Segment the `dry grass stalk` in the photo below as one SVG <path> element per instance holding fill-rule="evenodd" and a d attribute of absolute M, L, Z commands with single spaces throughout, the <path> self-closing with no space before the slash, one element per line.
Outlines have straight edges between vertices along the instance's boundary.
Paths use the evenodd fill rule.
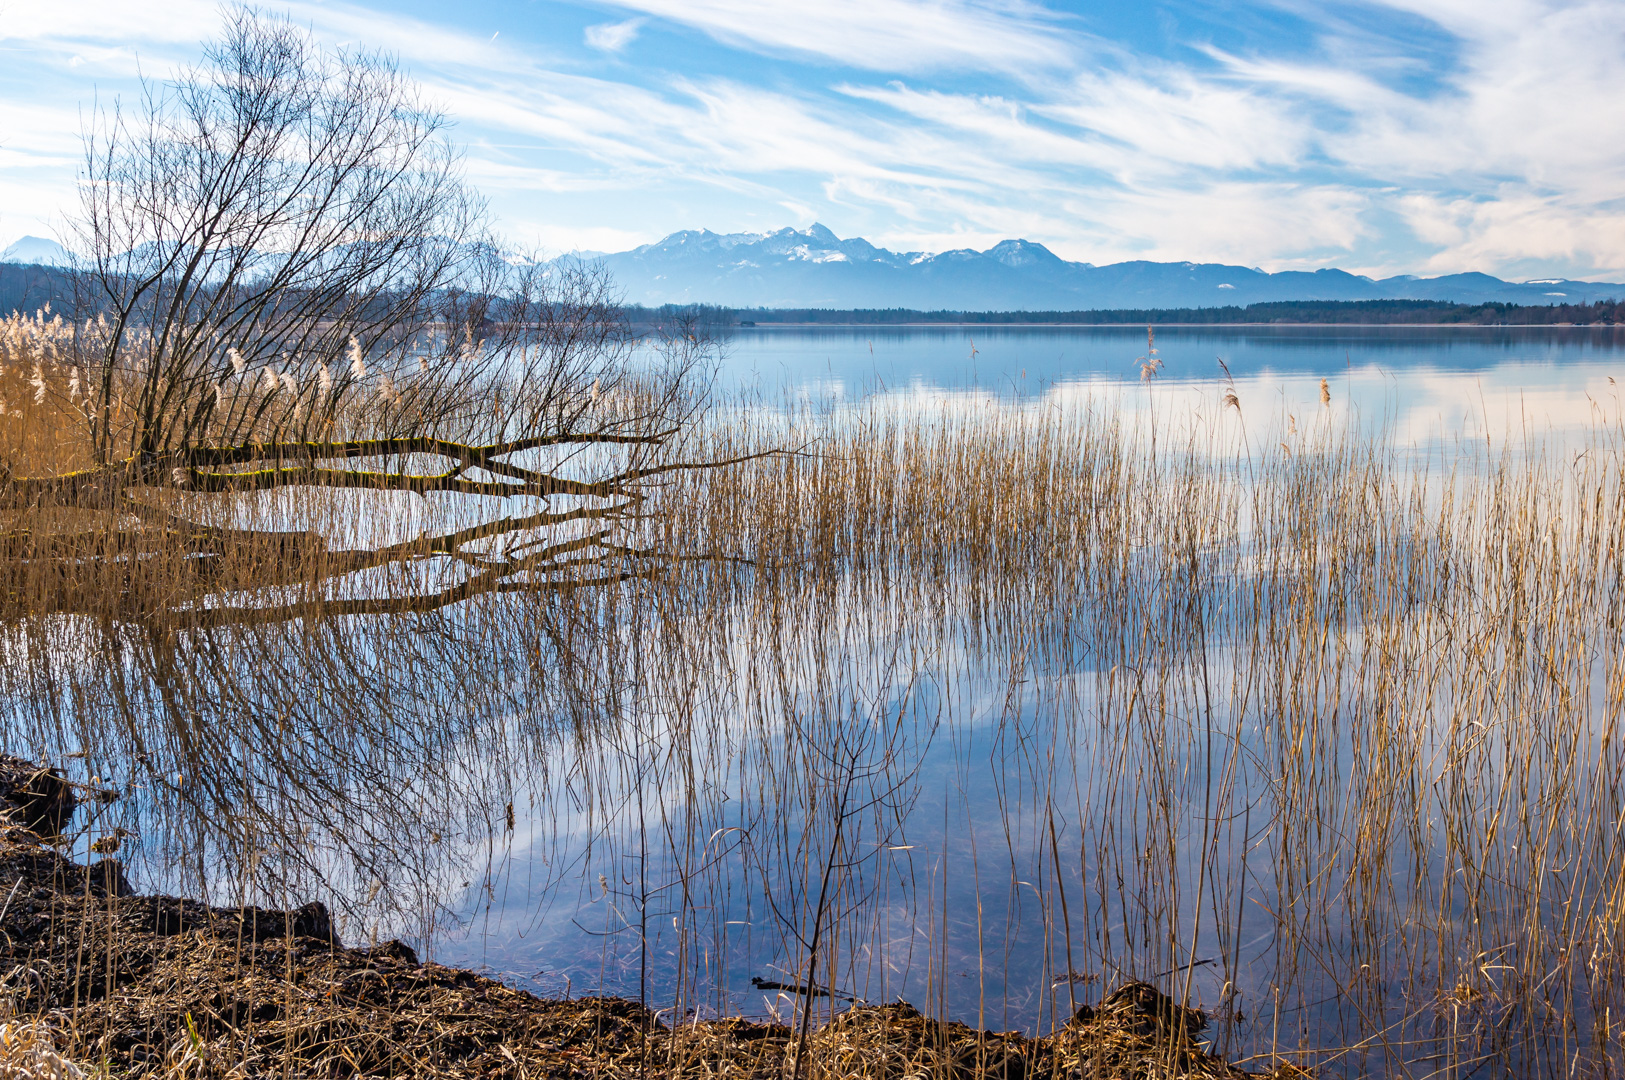
<path fill-rule="evenodd" d="M 319 904 L 292 911 L 213 909 L 193 901 L 131 894 L 115 862 L 80 867 L 39 846 L 39 838 L 14 825 L 0 841 L 0 869 L 19 883 L 1 916 L 9 1014 L 0 1032 L 0 1075 L 65 1080 L 86 1075 L 68 1056 L 101 1062 L 106 1074 L 182 1078 L 302 1076 L 419 1077 L 725 1075 L 766 1078 L 801 1073 L 819 1078 L 1127 1077 L 1136 1080 L 1228 1080 L 1247 1076 L 1193 1045 L 1190 1033 L 1204 1021 L 1141 983 L 1109 996 L 1103 1007 L 1049 1039 L 1032 1039 L 927 1019 L 907 1005 L 854 1007 L 800 1041 L 789 1027 L 734 1019 L 666 1025 L 636 1002 L 601 998 L 546 1002 L 471 973 L 423 963 L 400 943 L 346 949 Z"/>
<path fill-rule="evenodd" d="M 9 1002 L 4 1002 L 0 1007 L 0 1056 L 0 1080 L 78 1080 L 87 1075 L 86 1071 L 59 1052 L 60 1037 L 58 1032 L 49 1021 L 42 1019 L 18 1020 Z"/>

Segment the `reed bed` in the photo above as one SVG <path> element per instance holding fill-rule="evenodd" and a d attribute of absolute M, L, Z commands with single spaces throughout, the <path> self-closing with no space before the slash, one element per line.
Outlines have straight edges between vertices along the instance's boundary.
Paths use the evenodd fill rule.
<path fill-rule="evenodd" d="M 908 923 L 979 970 L 980 993 L 950 995 L 985 1019 L 1026 982 L 1021 1022 L 1040 1027 L 1067 1015 L 1087 986 L 1157 970 L 1224 1018 L 1218 1045 L 1266 1054 L 1300 1053 L 1331 1071 L 1466 1070 L 1484 1062 L 1530 1072 L 1617 1068 L 1615 947 L 1621 873 L 1620 575 L 1625 523 L 1618 424 L 1573 447 L 1469 442 L 1426 459 L 1320 421 L 1268 453 L 1248 453 L 1235 407 L 1153 431 L 1124 429 L 1114 412 L 955 402 L 860 407 L 826 422 L 812 454 L 734 471 L 674 500 L 670 540 L 751 560 L 747 570 L 695 563 L 693 583 L 658 594 L 656 605 L 712 604 L 645 685 L 725 687 L 726 706 L 691 709 L 668 721 L 705 774 L 776 782 L 713 801 L 692 837 L 732 827 L 754 847 L 746 861 L 800 878 L 766 887 L 800 896 L 802 917 L 778 949 L 802 970 L 873 997 L 893 990 L 874 958 L 899 955 L 878 896 L 887 877 L 909 881 Z M 1037 910 L 950 883 L 948 863 L 1033 889 Z M 944 994 L 946 957 L 908 989 Z M 987 974 L 1013 948 L 1039 971 Z M 927 736 L 963 743 L 939 754 L 920 749 Z M 1020 947 L 1020 917 L 1036 924 L 1037 944 Z M 927 716 L 906 700 L 938 687 Z M 810 873 L 836 865 L 839 888 Z M 931 770 L 932 756 L 953 762 L 946 779 Z"/>

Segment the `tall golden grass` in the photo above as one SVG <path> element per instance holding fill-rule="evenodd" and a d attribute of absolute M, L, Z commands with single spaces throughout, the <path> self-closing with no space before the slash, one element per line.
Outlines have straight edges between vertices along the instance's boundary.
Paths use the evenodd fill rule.
<path fill-rule="evenodd" d="M 834 902 L 804 880 L 805 906 L 843 929 L 846 955 L 812 956 L 811 933 L 798 932 L 784 950 L 836 983 L 885 990 L 864 963 L 887 945 L 883 925 L 861 925 L 859 898 L 885 877 L 883 856 L 852 857 L 833 794 L 862 774 L 868 838 L 904 848 L 920 760 L 899 699 L 923 683 L 1004 691 L 1005 701 L 968 716 L 965 702 L 939 706 L 948 731 L 992 728 L 974 745 L 995 748 L 997 808 L 967 805 L 962 828 L 984 828 L 1009 877 L 1037 881 L 1048 969 L 1024 977 L 1055 996 L 1042 1016 L 1065 1017 L 1072 991 L 1097 978 L 1173 970 L 1181 992 L 1197 984 L 1193 961 L 1217 959 L 1203 992 L 1232 1021 L 1225 1037 L 1255 1052 L 1336 1048 L 1327 1060 L 1389 1068 L 1431 1056 L 1465 1069 L 1481 1058 L 1538 1069 L 1555 1062 L 1614 1063 L 1625 801 L 1617 727 L 1625 686 L 1620 635 L 1625 508 L 1619 421 L 1598 425 L 1580 445 L 1464 442 L 1426 459 L 1323 418 L 1264 453 L 1250 453 L 1217 390 L 1212 414 L 1135 429 L 1107 405 L 949 403 L 923 411 L 869 403 L 788 435 L 814 453 L 732 471 L 671 498 L 668 541 L 749 559 L 749 570 L 694 562 L 692 582 L 661 594 L 661 604 L 706 606 L 667 621 L 688 635 L 650 686 L 722 686 L 730 696 L 700 760 L 727 759 L 742 777 L 799 775 L 697 824 L 696 839 L 738 821 L 755 844 L 788 816 L 801 830 L 763 860 L 804 878 L 813 853 L 841 851 L 853 894 Z M 943 836 L 939 875 L 950 857 L 989 863 L 988 848 Z M 977 907 L 976 953 L 986 950 L 988 913 Z M 869 727 L 853 735 L 854 698 Z M 687 713 L 670 724 L 695 740 Z"/>

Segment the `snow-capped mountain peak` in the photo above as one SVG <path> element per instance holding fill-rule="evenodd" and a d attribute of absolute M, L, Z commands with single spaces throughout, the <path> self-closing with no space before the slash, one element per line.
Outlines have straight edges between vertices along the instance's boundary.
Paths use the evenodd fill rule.
<path fill-rule="evenodd" d="M 1375 280 L 1333 268 L 1273 273 L 1234 264 L 1133 261 L 1101 266 L 1063 259 L 1039 242 L 1008 238 L 984 250 L 963 248 L 935 253 L 890 251 L 858 237 L 843 239 L 821 223 L 802 228 L 727 234 L 692 229 L 628 251 L 602 257 L 632 302 L 650 304 L 703 302 L 736 307 L 912 308 L 919 309 L 1080 311 L 1094 309 L 1205 307 L 1287 300 L 1417 299 L 1480 302 L 1496 300 L 1541 304 L 1552 302 L 1551 285 L 1562 287 L 1566 302 L 1625 297 L 1625 284 L 1554 281 L 1511 283 L 1480 273 L 1427 279 L 1404 276 Z"/>

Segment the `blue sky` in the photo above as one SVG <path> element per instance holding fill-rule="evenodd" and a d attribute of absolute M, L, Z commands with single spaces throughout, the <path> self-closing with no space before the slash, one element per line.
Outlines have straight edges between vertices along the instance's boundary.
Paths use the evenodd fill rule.
<path fill-rule="evenodd" d="M 1483 271 L 1513 278 L 1574 277 L 1625 281 L 1625 0 L 1395 0 L 1389 3 L 1281 2 L 992 4 L 963 0 L 622 0 L 612 3 L 499 2 L 303 3 L 272 5 L 332 44 L 362 44 L 394 52 L 454 118 L 473 179 L 516 244 L 548 250 L 621 250 L 683 228 L 752 232 L 814 222 L 897 249 L 934 251 L 1023 237 L 1095 264 L 1134 258 L 1231 262 L 1274 270 L 1335 265 L 1370 274 Z M 0 0 L 0 246 L 24 234 L 55 235 L 73 208 L 82 119 L 95 104 L 134 97 L 139 73 L 160 78 L 192 58 L 221 21 L 213 0 Z"/>

